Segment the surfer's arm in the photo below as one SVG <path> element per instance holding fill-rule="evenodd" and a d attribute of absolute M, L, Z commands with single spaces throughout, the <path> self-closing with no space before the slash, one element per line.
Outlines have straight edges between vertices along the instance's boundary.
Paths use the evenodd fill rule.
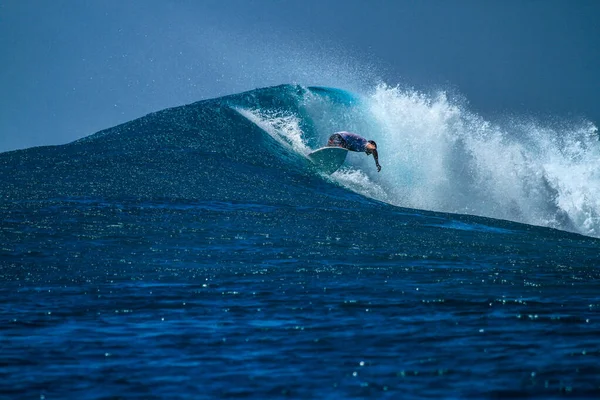
<path fill-rule="evenodd" d="M 378 161 L 378 153 L 376 149 L 373 150 L 373 155 L 376 165 L 378 172 L 381 170 L 381 167 Z"/>

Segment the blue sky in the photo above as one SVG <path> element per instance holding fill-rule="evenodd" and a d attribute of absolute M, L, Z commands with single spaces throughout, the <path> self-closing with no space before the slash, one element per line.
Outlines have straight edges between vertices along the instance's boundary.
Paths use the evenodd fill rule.
<path fill-rule="evenodd" d="M 600 117 L 597 95 L 600 89 L 600 1 L 515 0 L 501 1 L 305 0 L 301 1 L 249 0 L 148 0 L 128 1 L 106 0 L 6 0 L 0 3 L 0 128 L 0 151 L 50 144 L 62 144 L 164 108 L 259 87 L 285 83 L 330 85 L 352 90 L 369 90 L 377 80 L 424 89 L 446 88 L 465 97 L 470 108 L 486 116 L 514 114 L 546 118 L 584 117 L 598 124 Z"/>

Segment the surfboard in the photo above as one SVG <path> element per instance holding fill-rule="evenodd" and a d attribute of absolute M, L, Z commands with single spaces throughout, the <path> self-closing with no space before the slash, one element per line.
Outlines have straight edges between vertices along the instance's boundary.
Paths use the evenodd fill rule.
<path fill-rule="evenodd" d="M 341 167 L 345 160 L 348 152 L 346 149 L 339 147 L 323 147 L 308 154 L 308 158 L 316 165 L 318 169 L 327 174 L 331 174 Z"/>

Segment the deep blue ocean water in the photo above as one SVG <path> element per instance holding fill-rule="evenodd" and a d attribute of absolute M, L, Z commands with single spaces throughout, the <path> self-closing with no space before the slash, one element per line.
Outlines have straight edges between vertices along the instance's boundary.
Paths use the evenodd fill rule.
<path fill-rule="evenodd" d="M 505 173 L 530 186 L 523 192 L 508 194 L 499 178 L 492 189 L 478 191 L 496 167 L 482 163 L 484 151 L 462 137 L 437 135 L 455 140 L 442 163 L 453 176 L 466 177 L 454 192 L 440 183 L 442 196 L 425 190 L 440 168 L 409 163 L 384 129 L 368 132 L 379 142 L 382 173 L 377 175 L 372 159 L 357 154 L 340 173 L 323 177 L 304 156 L 306 149 L 320 147 L 339 121 L 355 130 L 376 124 L 377 112 L 358 96 L 341 90 L 287 85 L 268 88 L 161 111 L 65 145 L 34 148 L 0 154 L 0 316 L 0 397 L 9 399 L 286 398 L 600 398 L 600 250 L 592 196 L 586 207 L 568 208 L 560 199 L 572 194 L 548 162 L 543 170 L 525 162 L 532 174 Z M 473 139 L 495 143 L 496 130 L 475 130 L 463 120 L 459 123 Z M 434 141 L 424 140 L 423 146 L 435 153 Z M 427 163 L 427 151 L 414 157 Z"/>

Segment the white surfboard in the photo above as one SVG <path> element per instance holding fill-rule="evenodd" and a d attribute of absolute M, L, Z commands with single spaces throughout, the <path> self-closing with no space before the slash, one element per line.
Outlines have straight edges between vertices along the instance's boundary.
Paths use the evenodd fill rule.
<path fill-rule="evenodd" d="M 346 149 L 339 147 L 323 147 L 308 154 L 308 158 L 323 172 L 327 174 L 331 174 L 341 167 L 345 160 L 348 152 Z"/>

